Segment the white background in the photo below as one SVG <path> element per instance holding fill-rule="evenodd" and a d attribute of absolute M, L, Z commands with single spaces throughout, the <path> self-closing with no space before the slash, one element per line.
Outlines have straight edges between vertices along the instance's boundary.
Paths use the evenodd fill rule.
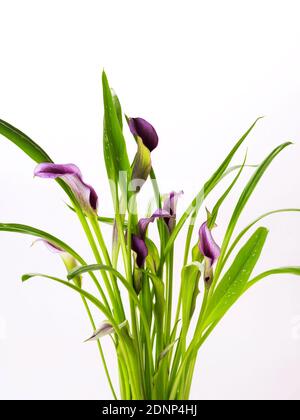
<path fill-rule="evenodd" d="M 249 163 L 257 163 L 276 145 L 290 139 L 297 143 L 278 157 L 257 189 L 243 215 L 239 227 L 265 211 L 281 207 L 300 206 L 299 181 L 300 171 L 299 130 L 300 50 L 299 1 L 285 0 L 218 1 L 188 0 L 34 1 L 1 0 L 0 54 L 0 117 L 14 124 L 40 143 L 58 163 L 74 162 L 79 165 L 87 181 L 94 185 L 100 196 L 100 212 L 106 215 L 111 210 L 103 162 L 101 141 L 102 123 L 101 70 L 105 67 L 111 83 L 119 95 L 126 113 L 132 116 L 143 116 L 154 124 L 160 136 L 159 148 L 153 153 L 153 161 L 163 192 L 183 189 L 185 194 L 179 205 L 181 212 L 239 137 L 258 115 L 266 115 L 249 138 Z M 81 342 L 92 332 L 77 294 L 39 278 L 22 285 L 20 279 L 21 273 L 33 271 L 64 275 L 61 262 L 40 245 L 30 248 L 31 238 L 1 233 L 0 330 L 0 398 L 106 399 L 110 397 L 95 345 Z M 201 351 L 191 397 L 197 399 L 291 399 L 300 397 L 300 283 L 297 277 L 282 276 L 262 283 L 248 293 L 226 317 Z M 84 253 L 88 250 L 76 220 L 64 204 L 64 195 L 52 181 L 33 179 L 34 163 L 13 145 L 0 138 L 0 221 L 32 224 L 56 234 Z M 265 251 L 256 271 L 287 264 L 300 265 L 299 244 L 300 215 L 276 215 L 264 222 L 271 230 Z M 220 241 L 237 196 L 237 189 L 222 208 L 215 236 Z M 115 360 L 107 338 L 105 342 L 111 371 L 115 372 Z M 211 208 L 221 193 L 220 189 L 206 203 Z M 148 189 L 144 188 L 141 209 L 146 208 Z M 178 262 L 182 260 L 182 241 L 177 244 Z M 135 153 L 132 139 L 128 135 L 131 157 Z M 235 162 L 242 162 L 245 147 Z M 252 171 L 247 170 L 243 183 Z"/>

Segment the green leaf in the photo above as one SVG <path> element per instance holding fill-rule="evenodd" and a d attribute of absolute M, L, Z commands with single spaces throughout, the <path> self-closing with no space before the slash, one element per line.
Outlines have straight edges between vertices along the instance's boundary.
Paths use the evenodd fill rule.
<path fill-rule="evenodd" d="M 216 278 L 219 274 L 222 266 L 222 261 L 225 255 L 231 238 L 235 227 L 242 212 L 252 194 L 260 180 L 271 163 L 278 154 L 288 146 L 292 144 L 291 142 L 287 142 L 280 145 L 272 151 L 257 169 L 247 184 L 242 193 L 234 210 L 226 232 L 221 249 L 221 253 L 216 271 Z"/>
<path fill-rule="evenodd" d="M 97 215 L 97 220 L 102 223 L 109 225 L 114 226 L 115 222 L 115 218 L 110 217 L 98 216 Z M 69 209 L 74 212 L 75 212 L 75 210 L 71 205 L 67 204 L 66 204 Z M 127 225 L 127 221 L 123 221 L 123 223 L 124 229 Z M 86 216 L 88 215 L 84 214 L 85 217 L 88 217 Z"/>
<path fill-rule="evenodd" d="M 173 348 L 176 343 L 177 343 L 178 339 L 175 340 L 165 347 L 159 355 L 158 360 L 158 365 L 156 371 L 153 376 L 153 392 L 156 399 L 161 399 L 161 398 L 163 391 L 163 387 L 162 383 L 164 379 L 163 377 L 163 373 L 165 368 L 168 369 L 168 364 L 170 363 L 168 359 L 170 359 L 165 356 L 169 355 Z"/>
<path fill-rule="evenodd" d="M 39 277 L 52 280 L 61 284 L 75 291 L 95 305 L 105 316 L 110 322 L 119 336 L 122 337 L 122 333 L 118 325 L 110 313 L 100 301 L 94 296 L 88 292 L 72 283 L 66 281 L 56 277 L 43 274 L 39 273 L 30 273 L 22 275 L 22 281 L 24 282 L 34 277 Z"/>
<path fill-rule="evenodd" d="M 111 90 L 113 101 L 114 106 L 116 111 L 116 114 L 122 131 L 123 127 L 123 117 L 122 108 L 118 97 L 114 91 L 112 90 Z"/>
<path fill-rule="evenodd" d="M 127 290 L 130 296 L 138 307 L 141 312 L 145 315 L 143 309 L 134 289 L 130 283 L 126 280 L 124 276 L 115 269 L 109 266 L 98 264 L 92 264 L 90 265 L 83 265 L 80 267 L 75 268 L 75 269 L 68 273 L 68 279 L 71 280 L 85 273 L 88 273 L 96 271 L 107 271 L 112 273 L 116 278 L 120 280 L 123 285 Z"/>
<path fill-rule="evenodd" d="M 246 153 L 245 158 L 243 164 L 240 168 L 236 176 L 233 180 L 232 182 L 217 202 L 214 207 L 211 213 L 211 217 L 208 220 L 209 227 L 210 229 L 214 227 L 218 214 L 220 208 L 223 203 L 235 185 L 239 178 L 244 168 L 247 156 L 247 154 Z"/>
<path fill-rule="evenodd" d="M 104 108 L 104 155 L 108 176 L 112 180 L 119 183 L 119 178 L 120 172 L 124 172 L 128 175 L 130 167 L 125 141 L 122 131 L 117 112 L 119 112 L 116 108 L 116 102 L 113 98 L 112 94 L 105 72 L 103 72 L 102 77 Z M 124 193 L 125 185 L 121 184 L 122 190 Z"/>
<path fill-rule="evenodd" d="M 38 163 L 49 162 L 53 162 L 47 153 L 37 144 L 25 134 L 19 130 L 8 123 L 0 119 L 0 133 L 5 137 L 12 142 L 27 154 L 33 160 Z"/>
<path fill-rule="evenodd" d="M 164 350 L 160 353 L 159 359 L 161 360 L 167 356 L 168 354 L 172 349 L 179 339 L 177 339 L 173 341 L 168 345 L 166 346 Z"/>
<path fill-rule="evenodd" d="M 18 129 L 14 127 L 8 123 L 0 119 L 0 133 L 18 147 L 26 154 L 37 163 L 49 162 L 53 162 L 49 156 L 41 147 L 25 134 Z M 77 201 L 73 193 L 68 185 L 61 179 L 56 179 L 57 183 L 62 187 L 76 207 L 78 207 Z"/>
<path fill-rule="evenodd" d="M 260 274 L 247 283 L 246 288 L 245 286 L 245 291 L 247 290 L 258 282 L 267 277 L 272 275 L 285 274 L 290 274 L 300 276 L 300 267 L 298 266 L 290 266 L 286 267 L 282 267 L 273 269 L 271 269 Z"/>
<path fill-rule="evenodd" d="M 233 165 L 235 166 L 230 167 L 223 173 L 222 178 L 224 178 L 231 174 L 233 172 L 240 169 L 243 166 L 246 168 L 256 168 L 260 165 Z"/>
<path fill-rule="evenodd" d="M 260 226 L 238 253 L 231 266 L 220 282 L 211 299 L 208 305 L 203 324 L 203 328 L 207 327 L 211 324 L 221 319 L 242 294 L 254 268 L 259 258 L 266 240 L 268 230 Z"/>
<path fill-rule="evenodd" d="M 148 238 L 146 238 L 145 241 L 148 251 L 148 255 L 146 259 L 146 264 L 149 269 L 154 273 L 156 273 L 159 267 L 160 259 L 158 250 L 154 242 Z"/>
<path fill-rule="evenodd" d="M 154 312 L 156 317 L 157 321 L 156 323 L 158 327 L 162 327 L 163 319 L 165 311 L 165 305 L 164 288 L 164 284 L 162 280 L 157 276 L 155 274 L 148 272 L 150 271 L 142 270 L 142 269 L 139 271 L 146 273 L 152 281 L 155 298 Z"/>
<path fill-rule="evenodd" d="M 198 286 L 201 274 L 200 268 L 198 263 L 193 263 L 183 267 L 181 274 L 182 311 L 182 330 L 184 337 L 187 334 L 190 322 L 195 306 L 195 302 L 197 295 L 199 292 Z"/>
<path fill-rule="evenodd" d="M 68 253 L 72 256 L 79 262 L 82 264 L 84 263 L 84 260 L 67 244 L 56 237 L 46 232 L 27 225 L 17 224 L 10 224 L 0 223 L 0 231 L 20 233 L 29 235 L 44 239 L 44 240 L 48 241 L 53 244 L 62 249 Z"/>
<path fill-rule="evenodd" d="M 127 290 L 134 303 L 135 303 L 141 315 L 141 319 L 143 326 L 145 330 L 146 343 L 147 351 L 150 363 L 152 364 L 152 358 L 149 327 L 146 315 L 143 307 L 131 284 L 126 280 L 124 276 L 115 269 L 110 266 L 103 265 L 99 264 L 93 264 L 91 265 L 84 265 L 80 267 L 75 269 L 69 273 L 67 277 L 70 280 L 85 273 L 90 273 L 96 271 L 106 271 L 110 272 L 119 280 L 120 280 L 123 285 Z M 153 371 L 153 366 L 151 366 L 151 371 Z"/>
<path fill-rule="evenodd" d="M 176 225 L 168 241 L 166 246 L 164 255 L 166 256 L 169 252 L 174 242 L 180 231 L 184 225 L 189 216 L 193 215 L 193 219 L 195 219 L 204 201 L 209 194 L 216 186 L 222 178 L 229 165 L 232 159 L 240 147 L 253 129 L 257 123 L 262 117 L 260 117 L 250 127 L 239 140 L 232 149 L 220 166 L 204 185 L 200 191 L 195 197 L 182 216 Z M 189 235 L 191 239 L 193 229 L 193 225 L 190 225 L 189 229 L 190 229 Z"/>
<path fill-rule="evenodd" d="M 224 265 L 235 248 L 240 241 L 249 230 L 256 224 L 263 219 L 271 215 L 280 213 L 291 212 L 300 212 L 300 208 L 288 208 L 284 209 L 279 209 L 267 212 L 257 218 L 248 225 L 238 234 L 236 238 L 233 242 L 225 257 L 224 258 L 222 266 Z"/>

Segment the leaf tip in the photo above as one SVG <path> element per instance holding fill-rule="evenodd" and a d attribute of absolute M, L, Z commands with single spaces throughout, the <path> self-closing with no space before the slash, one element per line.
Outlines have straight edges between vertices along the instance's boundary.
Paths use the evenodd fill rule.
<path fill-rule="evenodd" d="M 24 282 L 28 280 L 29 280 L 32 275 L 30 274 L 23 274 L 21 278 L 21 281 Z"/>

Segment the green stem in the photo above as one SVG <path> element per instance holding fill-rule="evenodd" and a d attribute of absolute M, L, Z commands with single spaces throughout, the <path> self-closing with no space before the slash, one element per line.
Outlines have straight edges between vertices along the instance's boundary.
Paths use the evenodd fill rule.
<path fill-rule="evenodd" d="M 182 375 L 183 375 L 186 368 L 186 365 L 188 361 L 191 356 L 196 356 L 199 349 L 206 340 L 216 326 L 217 325 L 213 324 L 198 341 L 194 338 L 190 344 L 190 345 L 183 358 L 175 379 L 173 385 L 172 383 L 171 391 L 169 397 L 170 400 L 174 400 L 176 397 L 178 390 L 178 386 L 180 383 Z"/>
<path fill-rule="evenodd" d="M 185 350 L 185 346 L 183 346 L 183 340 L 185 340 L 185 338 L 183 333 L 182 331 L 178 344 L 173 363 L 170 384 L 171 388 L 175 380 L 176 376 L 178 372 L 178 367 L 183 353 L 184 355 Z M 209 294 L 207 288 L 206 288 L 202 303 L 201 310 L 198 319 L 194 334 L 194 337 L 196 337 L 197 332 L 201 334 L 200 328 L 207 305 L 208 300 L 208 296 Z M 182 384 L 186 383 L 182 380 Z M 181 387 L 181 391 L 183 390 Z"/>
<path fill-rule="evenodd" d="M 130 301 L 130 311 L 131 315 L 132 331 L 133 339 L 136 345 L 138 364 L 140 368 L 140 375 L 142 387 L 145 391 L 143 370 L 142 363 L 142 347 L 140 337 L 138 331 L 138 325 L 137 320 L 136 307 L 134 302 L 131 297 L 129 297 Z M 128 215 L 127 241 L 127 277 L 130 284 L 134 287 L 133 280 L 132 272 L 131 251 L 131 246 L 132 224 L 132 214 L 129 208 Z"/>
<path fill-rule="evenodd" d="M 172 246 L 168 259 L 168 269 L 166 287 L 166 304 L 167 308 L 166 321 L 166 345 L 169 344 L 170 334 L 171 330 L 172 312 L 172 308 L 173 286 L 173 263 L 174 253 L 174 249 Z"/>
<path fill-rule="evenodd" d="M 108 369 L 107 365 L 103 351 L 100 341 L 101 340 L 97 340 L 97 343 L 100 355 L 103 365 L 105 372 L 109 385 L 110 388 L 114 398 L 116 400 L 118 399 L 115 391 L 113 385 Z M 93 329 L 95 330 L 96 328 L 91 312 L 85 298 L 82 295 L 82 300 L 86 309 L 89 319 Z"/>
<path fill-rule="evenodd" d="M 105 261 L 106 265 L 112 267 L 112 265 L 110 257 L 105 243 L 102 234 L 98 221 L 96 216 L 94 217 L 90 217 L 90 221 L 93 228 L 96 236 Z M 120 291 L 115 277 L 110 271 L 110 277 L 113 287 L 114 291 L 114 295 L 117 300 L 117 304 L 116 307 L 119 321 L 122 322 L 125 318 L 125 314 L 123 304 L 121 298 Z"/>
<path fill-rule="evenodd" d="M 193 377 L 193 374 L 197 358 L 197 355 L 196 355 L 190 359 L 189 367 L 186 374 L 181 386 L 180 393 L 181 397 L 185 399 L 188 398 L 188 394 L 189 394 Z M 197 330 L 200 330 L 202 321 L 206 311 L 207 305 L 209 298 L 209 292 L 207 288 L 205 288 L 205 290 L 200 312 L 199 316 L 195 330 L 195 335 L 197 332 Z"/>
<path fill-rule="evenodd" d="M 132 286 L 131 256 L 131 232 L 131 226 L 128 227 L 127 242 L 125 241 L 124 230 L 120 214 L 119 205 L 118 190 L 116 190 L 115 211 L 116 220 L 118 235 L 120 242 L 123 259 L 126 275 L 127 280 Z M 133 383 L 132 385 L 135 389 L 135 395 L 141 395 L 141 399 L 143 399 L 143 393 L 144 391 L 140 389 L 143 382 L 143 377 L 141 369 L 136 367 L 136 353 L 138 349 L 135 345 L 134 347 L 132 357 L 132 362 L 133 366 L 127 366 L 131 372 L 133 370 Z M 130 248 L 128 248 L 128 241 L 130 245 Z M 141 367 L 140 360 L 138 366 Z M 131 215 L 129 213 L 128 217 L 129 219 Z M 132 301 L 131 297 L 129 297 L 131 303 Z M 128 224 L 131 224 L 131 220 Z M 132 302 L 131 306 L 132 308 Z"/>
<path fill-rule="evenodd" d="M 80 209 L 74 204 L 75 211 L 77 215 L 85 233 L 93 252 L 96 259 L 97 261 L 98 256 L 100 256 L 95 242 L 89 226 L 84 215 Z M 110 306 L 108 302 L 105 294 L 103 290 L 103 289 L 95 276 L 93 276 L 93 280 L 104 302 L 106 307 L 110 310 Z"/>
<path fill-rule="evenodd" d="M 86 235 L 91 247 L 96 260 L 98 264 L 103 264 L 103 262 L 96 243 L 93 236 L 89 226 L 82 212 L 76 209 L 76 212 L 79 218 Z M 112 304 L 117 314 L 117 306 L 115 302 L 115 297 L 108 277 L 106 272 L 102 272 L 102 276 L 108 293 Z M 103 290 L 98 282 L 97 281 L 96 285 L 102 297 L 105 296 Z"/>

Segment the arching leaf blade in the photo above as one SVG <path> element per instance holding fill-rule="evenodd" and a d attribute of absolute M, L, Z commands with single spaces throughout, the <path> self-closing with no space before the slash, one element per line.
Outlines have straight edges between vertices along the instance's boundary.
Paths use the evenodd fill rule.
<path fill-rule="evenodd" d="M 239 252 L 228 270 L 223 277 L 211 298 L 205 316 L 203 324 L 205 329 L 211 324 L 221 319 L 235 302 L 236 302 L 243 293 L 246 285 L 259 258 L 266 240 L 269 231 L 265 227 L 260 227 L 253 234 Z"/>

